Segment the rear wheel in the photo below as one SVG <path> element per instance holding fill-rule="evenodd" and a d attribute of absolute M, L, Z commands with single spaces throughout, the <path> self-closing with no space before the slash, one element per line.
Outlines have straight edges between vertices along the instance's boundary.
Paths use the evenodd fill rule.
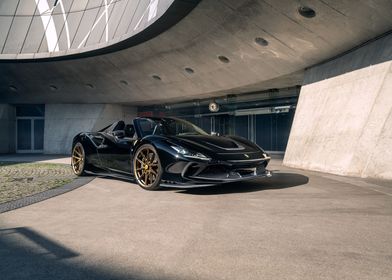
<path fill-rule="evenodd" d="M 79 141 L 78 143 L 76 143 L 73 149 L 72 154 L 71 163 L 73 171 L 76 175 L 80 176 L 85 175 L 85 169 L 86 163 L 85 152 L 83 146 Z"/>
<path fill-rule="evenodd" d="M 134 175 L 139 185 L 143 188 L 149 190 L 156 190 L 160 188 L 160 184 L 162 172 L 162 169 L 158 155 L 155 148 L 149 144 L 143 144 L 136 152 L 133 161 L 133 165 Z"/>

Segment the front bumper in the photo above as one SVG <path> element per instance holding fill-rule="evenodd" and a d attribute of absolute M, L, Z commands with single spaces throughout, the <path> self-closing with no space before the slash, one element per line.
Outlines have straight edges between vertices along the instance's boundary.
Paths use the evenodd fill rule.
<path fill-rule="evenodd" d="M 166 181 L 160 184 L 160 185 L 164 187 L 183 188 L 188 188 L 207 187 L 216 185 L 221 184 L 236 182 L 240 182 L 264 177 L 270 177 L 272 176 L 272 172 L 268 170 L 265 170 L 264 173 L 252 176 L 248 176 L 239 178 L 233 178 L 222 180 L 200 180 L 198 179 L 194 180 L 190 179 L 183 182 Z"/>
<path fill-rule="evenodd" d="M 189 187 L 206 186 L 234 182 L 243 181 L 263 177 L 270 177 L 273 175 L 266 168 L 270 159 L 269 157 L 255 160 L 220 161 L 214 161 L 206 163 L 204 162 L 178 162 L 167 171 L 172 171 L 177 170 L 177 173 L 181 168 L 179 179 L 181 180 L 174 180 L 177 182 L 169 182 L 170 186 L 176 185 L 180 187 Z"/>

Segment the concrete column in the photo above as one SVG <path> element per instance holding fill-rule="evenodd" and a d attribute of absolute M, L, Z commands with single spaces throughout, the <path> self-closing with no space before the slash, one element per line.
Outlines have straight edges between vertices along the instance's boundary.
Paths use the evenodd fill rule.
<path fill-rule="evenodd" d="M 306 71 L 304 84 L 301 90 L 297 108 L 284 160 L 285 165 L 299 168 L 352 176 L 392 179 L 392 36 L 389 35 L 324 64 L 316 66 Z"/>
<path fill-rule="evenodd" d="M 1 130 L 0 137 L 0 153 L 15 153 L 15 129 L 16 125 L 15 112 L 15 107 L 7 104 L 0 104 L 0 132 Z"/>
<path fill-rule="evenodd" d="M 45 109 L 45 121 L 44 144 L 44 153 L 49 154 L 70 154 L 73 137 L 80 132 L 87 131 L 96 131 L 118 120 L 130 121 L 136 116 L 137 112 L 136 108 L 127 106 L 107 104 L 46 104 Z"/>

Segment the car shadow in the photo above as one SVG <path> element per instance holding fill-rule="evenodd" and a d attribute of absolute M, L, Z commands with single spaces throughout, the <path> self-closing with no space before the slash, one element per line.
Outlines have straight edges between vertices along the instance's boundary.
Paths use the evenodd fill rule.
<path fill-rule="evenodd" d="M 172 190 L 177 190 L 177 193 L 187 194 L 194 195 L 214 195 L 236 193 L 241 193 L 254 192 L 266 190 L 277 189 L 282 189 L 304 185 L 309 182 L 309 178 L 306 176 L 301 174 L 295 173 L 280 172 L 278 173 L 274 173 L 272 177 L 268 178 L 259 178 L 254 180 L 248 181 L 228 183 L 209 187 L 204 187 L 184 189 L 166 188 Z"/>
<path fill-rule="evenodd" d="M 246 181 L 221 184 L 213 186 L 184 188 L 178 187 L 165 186 L 158 190 L 158 192 L 167 191 L 173 191 L 184 194 L 203 195 L 214 195 L 234 193 L 243 193 L 260 191 L 272 189 L 283 189 L 307 184 L 310 179 L 306 176 L 301 174 L 276 170 L 274 170 L 273 176 L 269 178 L 262 178 Z M 107 179 L 113 179 L 129 183 L 138 184 L 133 178 L 117 177 L 106 175 L 96 175 L 96 177 Z"/>

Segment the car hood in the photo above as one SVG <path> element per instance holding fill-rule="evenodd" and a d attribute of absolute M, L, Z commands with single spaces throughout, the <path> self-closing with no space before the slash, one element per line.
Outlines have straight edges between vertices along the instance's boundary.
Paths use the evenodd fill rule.
<path fill-rule="evenodd" d="M 222 154 L 227 153 L 233 154 L 234 153 L 246 153 L 251 152 L 260 151 L 256 145 L 245 139 L 235 137 L 225 136 L 196 135 L 185 135 L 183 136 L 172 136 L 171 138 L 186 148 L 193 149 L 199 151 L 205 151 Z"/>

